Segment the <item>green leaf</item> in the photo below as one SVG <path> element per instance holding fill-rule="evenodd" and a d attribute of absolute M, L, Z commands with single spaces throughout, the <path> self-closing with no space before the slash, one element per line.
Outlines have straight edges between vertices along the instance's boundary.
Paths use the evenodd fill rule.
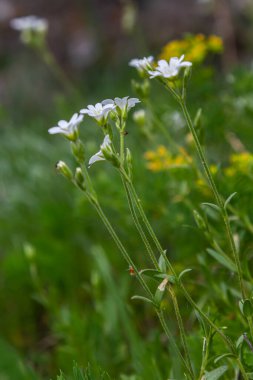
<path fill-rule="evenodd" d="M 212 257 L 222 265 L 229 269 L 230 271 L 235 272 L 236 272 L 236 267 L 232 260 L 226 255 L 224 253 L 223 255 L 210 248 L 208 248 L 207 251 Z"/>
<path fill-rule="evenodd" d="M 165 292 L 166 286 L 169 281 L 166 277 L 160 284 L 157 289 L 154 297 L 155 304 L 158 306 L 160 306 L 160 304 L 163 298 Z"/>
<path fill-rule="evenodd" d="M 205 380 L 216 380 L 220 379 L 223 374 L 227 371 L 228 367 L 229 366 L 224 365 L 224 366 L 219 367 L 209 372 L 206 372 L 205 375 Z"/>
<path fill-rule="evenodd" d="M 161 271 L 162 272 L 164 272 L 164 274 L 167 270 L 166 262 L 163 255 L 160 255 L 158 264 Z M 164 250 L 164 254 L 166 255 L 166 250 Z"/>
<path fill-rule="evenodd" d="M 234 196 L 237 195 L 237 192 L 235 192 L 231 194 L 226 200 L 224 204 L 224 209 L 226 209 L 228 205 Z"/>
<path fill-rule="evenodd" d="M 225 354 L 218 356 L 214 361 L 215 364 L 219 361 L 225 358 L 234 358 L 235 356 L 234 354 L 230 353 L 225 353 Z"/>
<path fill-rule="evenodd" d="M 240 300 L 239 303 L 239 307 L 242 314 L 247 318 L 247 317 L 251 317 L 253 314 L 253 306 L 250 299 L 246 299 L 244 300 Z"/>
<path fill-rule="evenodd" d="M 184 270 L 179 274 L 178 278 L 180 281 L 182 277 L 187 273 L 193 270 L 189 268 L 188 268 Z"/>
<path fill-rule="evenodd" d="M 207 206 L 215 210 L 216 211 L 221 212 L 221 211 L 220 207 L 215 204 L 206 202 L 200 204 L 203 206 Z"/>
<path fill-rule="evenodd" d="M 135 295 L 131 297 L 132 300 L 136 300 L 135 299 L 143 301 L 149 303 L 154 304 L 153 301 L 147 298 L 142 296 Z"/>
<path fill-rule="evenodd" d="M 144 275 L 146 276 L 154 279 L 156 276 L 160 274 L 161 273 L 157 270 L 153 269 L 143 269 L 140 271 L 139 272 L 140 275 Z"/>
<path fill-rule="evenodd" d="M 237 339 L 236 343 L 236 347 L 237 349 L 240 348 L 240 347 L 244 341 L 244 339 L 243 334 Z"/>

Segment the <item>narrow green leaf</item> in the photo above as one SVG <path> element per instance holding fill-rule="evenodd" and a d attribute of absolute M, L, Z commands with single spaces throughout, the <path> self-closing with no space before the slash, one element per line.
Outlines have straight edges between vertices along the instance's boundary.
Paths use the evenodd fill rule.
<path fill-rule="evenodd" d="M 210 248 L 208 248 L 207 251 L 212 257 L 222 265 L 229 269 L 230 271 L 235 272 L 236 272 L 236 267 L 232 260 L 226 255 L 224 254 L 222 255 L 214 250 Z"/>
<path fill-rule="evenodd" d="M 163 255 L 160 255 L 158 264 L 161 271 L 162 272 L 166 273 L 167 269 L 166 263 L 164 258 Z M 166 255 L 166 250 L 164 250 L 164 254 Z"/>
<path fill-rule="evenodd" d="M 224 205 L 225 210 L 227 206 L 235 195 L 237 195 L 237 192 L 235 192 L 231 194 L 226 200 L 224 204 Z"/>
<path fill-rule="evenodd" d="M 188 268 L 184 270 L 179 274 L 178 278 L 179 280 L 187 273 L 191 271 L 192 271 L 192 269 Z"/>
<path fill-rule="evenodd" d="M 153 301 L 147 298 L 142 296 L 135 295 L 131 297 L 132 300 L 136 300 L 135 299 L 143 301 L 149 303 L 154 304 Z"/>
<path fill-rule="evenodd" d="M 228 367 L 229 366 L 224 365 L 224 366 L 219 367 L 209 372 L 206 372 L 205 375 L 205 380 L 216 380 L 220 379 L 223 374 L 227 371 Z"/>
<path fill-rule="evenodd" d="M 200 204 L 203 206 L 207 206 L 219 212 L 221 212 L 221 211 L 220 207 L 215 204 L 206 202 Z"/>
<path fill-rule="evenodd" d="M 225 358 L 234 358 L 235 356 L 235 355 L 231 353 L 227 353 L 222 355 L 221 355 L 217 357 L 214 361 L 215 364 L 219 361 Z"/>
<path fill-rule="evenodd" d="M 237 349 L 240 348 L 240 347 L 244 341 L 244 337 L 243 334 L 237 339 L 236 343 L 236 347 Z"/>

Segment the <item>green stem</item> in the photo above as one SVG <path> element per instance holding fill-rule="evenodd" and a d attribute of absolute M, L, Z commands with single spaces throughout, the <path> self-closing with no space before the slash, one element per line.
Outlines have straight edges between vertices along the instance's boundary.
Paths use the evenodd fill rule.
<path fill-rule="evenodd" d="M 160 271 L 160 269 L 153 251 L 140 223 L 137 215 L 136 214 L 135 208 L 132 199 L 131 194 L 128 188 L 128 186 L 123 176 L 121 174 L 123 184 L 126 194 L 131 214 L 136 227 L 146 248 L 150 258 L 155 268 L 159 271 Z"/>
<path fill-rule="evenodd" d="M 89 201 L 91 203 L 98 213 L 105 226 L 122 254 L 124 258 L 127 262 L 133 269 L 138 280 L 144 289 L 151 298 L 153 301 L 153 297 L 152 293 L 140 274 L 136 266 L 129 255 L 119 238 L 111 224 L 104 213 L 98 201 L 94 201 L 94 199 L 90 198 L 88 194 L 86 192 Z"/>
<path fill-rule="evenodd" d="M 130 180 L 129 184 L 134 197 L 135 202 L 138 209 L 148 230 L 156 245 L 159 251 L 163 256 L 171 272 L 177 281 L 179 286 L 185 297 L 195 310 L 197 310 L 199 313 L 205 320 L 218 334 L 231 351 L 232 353 L 236 355 L 236 351 L 234 346 L 230 339 L 212 322 L 209 318 L 198 306 L 193 300 L 188 292 L 184 287 L 180 281 L 178 281 L 178 277 L 175 271 L 163 250 L 150 224 L 143 209 L 139 198 L 131 181 Z"/>
<path fill-rule="evenodd" d="M 209 338 L 204 337 L 202 353 L 202 359 L 200 371 L 199 375 L 198 380 L 202 380 L 204 375 L 205 370 L 207 363 L 209 352 L 209 342 L 210 336 L 207 337 Z"/>
<path fill-rule="evenodd" d="M 182 362 L 190 377 L 194 380 L 194 376 L 192 372 L 191 365 L 190 368 L 187 362 L 186 362 L 179 349 L 178 348 L 178 347 L 173 336 L 168 328 L 168 327 L 165 320 L 163 312 L 160 310 L 161 311 L 157 311 L 157 314 L 161 324 L 169 340 L 169 341 L 173 347 L 173 349 L 179 356 Z"/>
<path fill-rule="evenodd" d="M 239 255 L 237 251 L 233 237 L 232 232 L 229 221 L 227 212 L 222 199 L 219 193 L 216 185 L 214 181 L 210 170 L 202 147 L 200 143 L 196 132 L 194 127 L 190 116 L 184 101 L 180 98 L 179 102 L 186 120 L 187 124 L 192 135 L 194 140 L 199 157 L 204 170 L 217 203 L 221 211 L 222 216 L 230 245 L 236 266 L 238 275 L 239 283 L 243 299 L 247 298 L 246 297 L 246 291 L 243 282 L 243 278 L 241 265 Z"/>
<path fill-rule="evenodd" d="M 192 378 L 194 379 L 194 372 L 193 370 L 189 352 L 186 340 L 186 336 L 184 327 L 183 322 L 179 308 L 176 295 L 171 285 L 169 285 L 168 290 L 169 288 L 169 293 L 170 293 L 174 308 L 180 333 L 182 344 L 185 353 L 186 359 L 186 361 L 191 371 Z"/>
<path fill-rule="evenodd" d="M 222 339 L 226 345 L 227 345 L 231 352 L 232 353 L 236 356 L 237 356 L 236 350 L 233 343 L 232 342 L 213 322 L 212 321 L 201 309 L 194 301 L 191 297 L 190 295 L 181 282 L 179 282 L 179 286 L 181 290 L 185 297 L 191 305 L 203 318 L 213 329 Z"/>
<path fill-rule="evenodd" d="M 95 202 L 93 198 L 90 198 L 88 193 L 85 193 L 89 201 L 96 210 L 108 231 L 118 247 L 123 256 L 128 263 L 134 270 L 136 276 L 143 288 L 147 293 L 150 297 L 153 302 L 153 295 L 149 288 L 139 273 L 139 272 L 123 245 L 117 235 L 111 224 L 104 213 L 100 205 L 97 200 Z M 178 355 L 186 369 L 189 373 L 189 369 L 176 343 L 173 336 L 170 331 L 165 321 L 161 311 L 156 311 L 162 326 L 172 345 L 175 351 Z"/>
<path fill-rule="evenodd" d="M 249 380 L 249 378 L 246 372 L 242 363 L 238 357 L 236 360 L 242 376 L 243 380 Z"/>

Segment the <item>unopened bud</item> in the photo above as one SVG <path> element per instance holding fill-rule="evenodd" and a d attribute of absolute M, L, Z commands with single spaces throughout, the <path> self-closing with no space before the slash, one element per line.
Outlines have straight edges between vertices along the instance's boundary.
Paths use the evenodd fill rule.
<path fill-rule="evenodd" d="M 83 190 L 86 190 L 85 182 L 85 178 L 83 174 L 82 169 L 79 167 L 77 167 L 75 171 L 75 181 L 79 188 Z"/>
<path fill-rule="evenodd" d="M 112 151 L 110 147 L 106 146 L 108 147 L 102 148 L 101 149 L 101 150 L 105 159 L 110 162 L 111 162 L 113 166 L 118 167 L 116 168 L 120 167 L 120 161 L 118 156 Z"/>
<path fill-rule="evenodd" d="M 144 99 L 148 97 L 150 92 L 150 85 L 149 80 L 145 79 L 141 82 L 137 82 L 136 80 L 132 80 L 132 82 L 131 82 L 133 90 L 135 91 L 139 98 Z M 142 70 L 138 72 L 142 73 L 141 74 L 141 76 L 147 76 L 146 72 L 143 70 Z"/>
<path fill-rule="evenodd" d="M 202 230 L 206 230 L 207 228 L 205 221 L 201 215 L 195 210 L 193 210 L 193 213 L 195 221 L 198 227 Z"/>
<path fill-rule="evenodd" d="M 82 162 L 83 163 L 85 159 L 85 151 L 83 143 L 79 140 L 76 141 L 71 143 L 72 152 L 78 162 Z"/>
<path fill-rule="evenodd" d="M 34 259 L 36 253 L 34 248 L 31 244 L 27 243 L 25 243 L 23 249 L 24 249 L 24 253 L 27 259 L 31 261 Z"/>
<path fill-rule="evenodd" d="M 143 127 L 145 125 L 146 121 L 146 113 L 144 109 L 140 109 L 140 110 L 134 112 L 133 115 L 133 119 L 136 123 L 138 126 Z"/>
<path fill-rule="evenodd" d="M 61 161 L 58 161 L 56 165 L 56 170 L 60 173 L 66 178 L 70 180 L 72 180 L 73 176 L 72 172 L 68 166 L 67 166 L 65 162 Z"/>

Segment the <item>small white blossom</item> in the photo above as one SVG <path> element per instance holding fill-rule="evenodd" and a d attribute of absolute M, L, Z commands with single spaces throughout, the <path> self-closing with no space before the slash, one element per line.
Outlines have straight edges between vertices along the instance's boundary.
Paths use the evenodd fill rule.
<path fill-rule="evenodd" d="M 58 125 L 51 128 L 47 131 L 51 134 L 62 134 L 68 138 L 69 140 L 73 140 L 74 141 L 77 139 L 78 135 L 78 125 L 82 122 L 83 118 L 83 116 L 82 115 L 78 115 L 78 113 L 76 113 L 71 117 L 70 121 L 60 120 L 58 123 Z"/>
<path fill-rule="evenodd" d="M 169 63 L 165 60 L 160 60 L 158 61 L 158 65 L 154 71 L 149 70 L 148 73 L 150 74 L 150 78 L 155 78 L 153 77 L 161 76 L 165 78 L 172 78 L 176 77 L 179 73 L 180 69 L 184 67 L 189 67 L 193 64 L 192 63 L 187 61 L 183 62 L 184 56 L 183 54 L 180 58 L 174 57 L 170 59 Z"/>
<path fill-rule="evenodd" d="M 37 16 L 32 15 L 24 17 L 16 18 L 15 18 L 10 21 L 10 24 L 13 29 L 20 31 L 28 31 L 26 30 L 42 33 L 47 31 L 48 27 L 48 22 L 46 19 L 37 17 Z"/>
<path fill-rule="evenodd" d="M 110 135 L 106 135 L 100 148 L 99 152 L 98 152 L 90 158 L 89 163 L 89 167 L 96 162 L 103 160 L 105 160 L 105 158 L 102 150 L 110 148 L 111 144 L 111 140 L 109 136 Z"/>
<path fill-rule="evenodd" d="M 139 103 L 140 101 L 139 99 L 135 98 L 130 98 L 127 96 L 123 98 L 118 98 L 117 96 L 114 100 L 112 99 L 107 99 L 102 102 L 103 104 L 108 105 L 108 104 L 116 106 L 116 109 L 121 110 L 119 111 L 123 114 L 128 111 L 135 106 L 135 104 Z"/>
<path fill-rule="evenodd" d="M 143 70 L 148 69 L 153 62 L 154 60 L 153 56 L 148 56 L 150 57 L 145 57 L 142 59 L 133 59 L 129 62 L 129 66 L 136 68 L 139 70 Z"/>
<path fill-rule="evenodd" d="M 87 114 L 95 119 L 100 123 L 104 123 L 107 119 L 110 112 L 111 111 L 116 108 L 114 104 L 104 104 L 104 102 L 101 103 L 97 103 L 94 107 L 93 105 L 88 105 L 87 108 L 83 109 L 80 110 L 80 113 L 85 114 Z"/>

